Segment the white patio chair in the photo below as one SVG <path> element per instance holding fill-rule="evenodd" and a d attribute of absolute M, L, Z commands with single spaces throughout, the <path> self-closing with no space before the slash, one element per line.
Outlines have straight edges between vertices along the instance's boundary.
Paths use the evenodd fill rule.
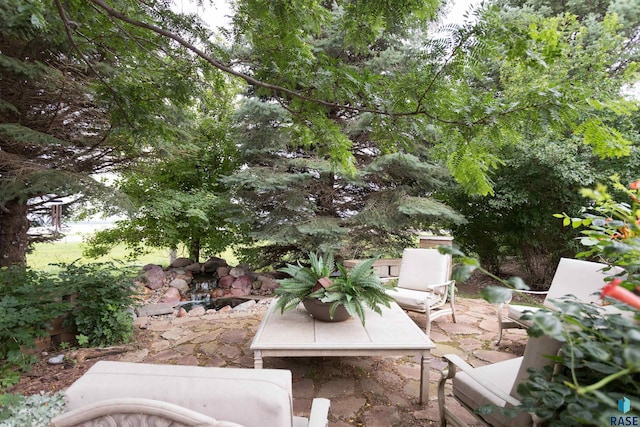
<path fill-rule="evenodd" d="M 327 427 L 330 400 L 316 397 L 312 400 L 309 418 L 293 416 L 292 371 L 281 369 L 252 369 L 150 364 L 113 361 L 98 361 L 65 391 L 66 412 L 51 420 L 53 426 L 72 426 L 66 421 L 76 419 L 85 411 L 94 410 L 99 414 L 107 414 L 109 407 L 116 413 L 122 411 L 118 405 L 126 403 L 128 399 L 134 399 L 133 403 L 144 403 L 149 400 L 157 402 L 157 411 L 162 410 L 164 403 L 169 410 L 175 405 L 184 409 L 179 412 L 188 418 L 203 419 L 204 424 L 185 424 L 190 425 L 207 425 L 225 422 L 246 427 Z M 130 414 L 136 409 L 130 406 L 126 413 Z M 134 424 L 116 424 L 117 425 L 146 425 Z"/>
<path fill-rule="evenodd" d="M 390 293 L 403 309 L 419 312 L 426 314 L 426 322 L 425 331 L 429 336 L 431 327 L 431 321 L 446 315 L 452 315 L 453 321 L 456 322 L 455 299 L 455 281 L 451 280 L 452 266 L 452 257 L 448 254 L 441 254 L 437 249 L 405 248 L 403 253 L 397 285 Z M 392 278 L 380 279 L 387 282 Z M 448 302 L 449 307 L 445 308 Z"/>
<path fill-rule="evenodd" d="M 517 386 L 528 378 L 527 369 L 531 368 L 539 370 L 553 362 L 545 355 L 557 356 L 561 343 L 547 336 L 536 337 L 530 337 L 523 356 L 516 358 L 479 367 L 473 367 L 456 355 L 449 354 L 442 357 L 448 362 L 448 367 L 443 371 L 438 387 L 438 404 L 441 426 L 451 425 L 461 427 L 469 425 L 456 412 L 447 407 L 445 393 L 445 383 L 451 378 L 453 398 L 457 401 L 479 421 L 484 425 L 499 427 L 515 426 L 522 427 L 536 425 L 535 417 L 527 413 L 521 413 L 515 418 L 508 417 L 497 409 L 488 414 L 478 414 L 474 412 L 481 406 L 492 404 L 499 408 L 518 407 L 520 396 L 516 393 Z"/>
<path fill-rule="evenodd" d="M 546 295 L 543 304 L 546 308 L 556 309 L 551 300 L 560 298 L 566 295 L 574 295 L 579 301 L 601 305 L 599 292 L 605 284 L 605 278 L 620 273 L 620 268 L 604 271 L 606 264 L 567 258 L 561 258 L 551 284 L 547 291 L 535 291 L 513 290 L 517 293 L 533 295 Z M 532 306 L 513 304 L 509 302 L 498 304 L 497 314 L 499 327 L 499 334 L 496 345 L 500 343 L 504 330 L 514 328 L 526 329 L 531 325 L 530 321 L 521 319 L 525 311 L 535 312 L 538 308 Z M 614 310 L 612 306 L 609 310 Z"/>

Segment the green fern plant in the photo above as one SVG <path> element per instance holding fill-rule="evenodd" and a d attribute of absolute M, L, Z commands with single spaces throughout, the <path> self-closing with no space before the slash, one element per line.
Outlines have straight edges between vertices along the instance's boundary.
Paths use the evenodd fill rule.
<path fill-rule="evenodd" d="M 332 283 L 326 286 L 317 285 L 319 279 L 328 278 L 336 269 L 333 256 L 330 252 L 324 257 L 312 253 L 309 257 L 310 266 L 294 265 L 289 264 L 280 270 L 292 276 L 279 281 L 281 286 L 274 292 L 279 297 L 275 307 L 283 312 L 294 308 L 306 298 L 315 298 L 324 303 L 331 303 L 330 310 L 330 317 L 332 318 L 338 306 L 343 305 L 349 314 L 354 317 L 358 316 L 364 326 L 365 320 L 365 306 L 380 314 L 382 313 L 380 305 L 390 307 L 390 303 L 395 299 L 386 292 L 390 288 L 383 285 L 373 268 L 376 257 L 363 261 L 350 270 L 341 265 L 337 265 L 339 276 L 332 278 Z"/>
<path fill-rule="evenodd" d="M 280 285 L 274 292 L 278 298 L 275 309 L 280 309 L 281 313 L 294 308 L 312 293 L 314 287 L 319 279 L 330 276 L 335 269 L 334 257 L 332 252 L 328 252 L 325 256 L 319 255 L 315 253 L 310 253 L 309 258 L 309 266 L 303 266 L 299 261 L 297 265 L 288 264 L 283 268 L 278 271 L 288 274 L 290 277 L 277 281 Z"/>

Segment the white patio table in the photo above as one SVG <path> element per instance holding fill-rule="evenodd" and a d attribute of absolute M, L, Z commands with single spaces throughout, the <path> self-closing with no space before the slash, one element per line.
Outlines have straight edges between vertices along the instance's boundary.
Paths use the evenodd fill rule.
<path fill-rule="evenodd" d="M 317 320 L 310 316 L 302 305 L 295 309 L 281 314 L 279 310 L 275 310 L 275 299 L 261 322 L 250 348 L 254 353 L 254 368 L 259 369 L 263 368 L 263 357 L 376 356 L 421 356 L 421 365 L 420 404 L 428 403 L 431 350 L 435 345 L 425 333 L 396 303 L 392 303 L 390 309 L 382 305 L 382 316 L 369 309 L 365 310 L 365 326 L 357 317 L 341 322 L 326 322 Z"/>

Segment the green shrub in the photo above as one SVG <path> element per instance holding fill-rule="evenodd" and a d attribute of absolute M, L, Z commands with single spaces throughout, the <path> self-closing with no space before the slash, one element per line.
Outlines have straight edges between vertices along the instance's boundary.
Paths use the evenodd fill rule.
<path fill-rule="evenodd" d="M 132 323 L 133 317 L 129 311 L 134 305 L 134 291 L 132 283 L 135 276 L 134 268 L 109 262 L 80 265 L 73 264 L 65 265 L 59 276 L 63 286 L 77 294 L 74 308 L 69 316 L 69 320 L 76 327 L 78 334 L 86 336 L 90 346 L 106 346 L 129 341 L 133 335 Z"/>
<path fill-rule="evenodd" d="M 640 405 L 640 334 L 637 323 L 630 318 L 616 314 L 607 314 L 598 306 L 579 302 L 570 296 L 554 302 L 560 311 L 541 311 L 532 316 L 534 324 L 527 332 L 531 336 L 549 335 L 563 343 L 554 367 L 550 366 L 541 371 L 530 370 L 528 380 L 519 385 L 517 392 L 523 397 L 517 410 L 534 413 L 547 425 L 556 426 L 597 425 L 615 425 L 610 423 L 611 417 L 628 416 L 637 416 Z M 624 414 L 618 410 L 618 401 L 624 398 L 630 399 L 632 411 Z M 621 309 L 631 310 L 628 306 L 619 305 Z"/>
<path fill-rule="evenodd" d="M 58 281 L 42 273 L 25 268 L 15 266 L 0 269 L 0 390 L 15 383 L 18 379 L 17 369 L 28 369 L 36 360 L 35 354 L 23 350 L 35 349 L 35 338 L 47 335 L 46 329 L 48 321 L 69 311 L 70 304 L 62 301 L 61 297 L 65 292 Z"/>

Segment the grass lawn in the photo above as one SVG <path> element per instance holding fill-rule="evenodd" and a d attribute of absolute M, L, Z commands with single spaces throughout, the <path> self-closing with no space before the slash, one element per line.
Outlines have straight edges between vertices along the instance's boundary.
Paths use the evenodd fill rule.
<path fill-rule="evenodd" d="M 138 265 L 142 266 L 151 263 L 158 264 L 166 267 L 169 262 L 169 249 L 154 249 L 148 254 L 144 255 L 132 260 L 126 258 L 127 252 L 124 245 L 117 246 L 109 255 L 96 259 L 85 258 L 82 254 L 82 249 L 83 243 L 75 241 L 60 241 L 52 243 L 39 243 L 34 245 L 34 249 L 31 253 L 27 254 L 27 262 L 28 266 L 35 270 L 51 270 L 55 269 L 49 264 L 64 263 L 70 263 L 78 260 L 82 263 L 93 262 L 122 261 L 128 264 Z"/>
<path fill-rule="evenodd" d="M 157 264 L 167 268 L 169 261 L 169 249 L 152 249 L 150 253 L 138 257 L 134 259 L 127 259 L 127 251 L 124 245 L 116 246 L 109 255 L 96 259 L 85 258 L 82 254 L 82 249 L 83 243 L 78 241 L 63 241 L 65 240 L 52 243 L 39 243 L 34 245 L 34 249 L 31 253 L 27 254 L 27 262 L 28 266 L 35 270 L 50 271 L 57 269 L 49 264 L 70 263 L 80 259 L 80 263 L 98 262 L 121 261 L 128 265 L 137 265 L 142 266 L 148 264 Z M 218 256 L 226 260 L 229 264 L 233 266 L 237 265 L 238 261 L 232 250 L 229 249 Z M 177 257 L 187 257 L 187 252 L 178 250 Z"/>

